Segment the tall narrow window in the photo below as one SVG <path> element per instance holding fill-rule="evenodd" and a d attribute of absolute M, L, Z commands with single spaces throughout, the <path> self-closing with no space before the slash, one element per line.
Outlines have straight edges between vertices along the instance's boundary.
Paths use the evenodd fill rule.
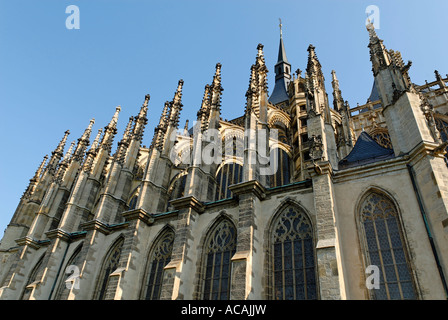
<path fill-rule="evenodd" d="M 243 170 L 242 166 L 236 163 L 228 163 L 223 165 L 218 172 L 217 177 L 217 181 L 218 187 L 216 195 L 216 200 L 225 199 L 231 197 L 231 192 L 228 186 L 239 183 L 242 181 Z"/>
<path fill-rule="evenodd" d="M 144 297 L 147 300 L 156 300 L 160 299 L 161 290 L 163 277 L 163 271 L 165 266 L 170 262 L 174 239 L 174 233 L 171 229 L 167 229 L 159 238 L 156 242 L 155 248 L 152 252 L 149 260 L 148 266 L 149 266 L 147 278 L 146 287 Z"/>
<path fill-rule="evenodd" d="M 315 268 L 315 260 L 313 234 L 313 230 L 309 218 L 296 207 L 288 206 L 274 222 L 272 246 L 273 286 L 273 298 L 277 300 L 294 300 L 317 299 L 317 294 Z"/>
<path fill-rule="evenodd" d="M 73 285 L 76 290 L 75 282 L 70 282 L 67 284 L 66 280 L 72 275 L 67 272 L 68 271 L 70 266 L 79 266 L 80 262 L 81 255 L 80 253 L 82 248 L 82 244 L 78 246 L 68 262 L 67 263 L 65 269 L 61 274 L 60 276 L 62 277 L 57 293 L 54 299 L 57 300 L 67 300 L 68 296 Z"/>
<path fill-rule="evenodd" d="M 374 299 L 416 299 L 416 295 L 411 275 L 407 254 L 403 245 L 404 241 L 398 217 L 398 213 L 392 201 L 381 193 L 375 192 L 371 192 L 363 202 L 361 208 L 361 222 L 364 229 L 367 255 L 367 263 L 378 267 L 380 271 L 380 284 L 379 289 L 374 289 L 370 290 Z"/>
<path fill-rule="evenodd" d="M 118 268 L 121 251 L 124 241 L 121 237 L 116 243 L 109 252 L 106 257 L 103 264 L 102 269 L 100 276 L 98 280 L 99 281 L 97 291 L 97 300 L 103 300 L 106 298 L 106 294 L 107 288 L 109 283 L 110 275 L 113 272 Z"/>
<path fill-rule="evenodd" d="M 231 258 L 236 251 L 236 229 L 230 221 L 223 219 L 212 231 L 205 245 L 205 274 L 203 286 L 203 300 L 226 300 L 230 299 L 230 274 Z"/>
<path fill-rule="evenodd" d="M 21 300 L 29 300 L 30 297 L 33 289 L 31 288 L 27 288 L 29 285 L 36 281 L 38 275 L 41 270 L 42 272 L 43 264 L 43 260 L 45 255 L 42 255 L 42 256 L 36 264 L 32 271 L 31 272 L 27 282 L 26 283 L 24 290 L 22 294 Z"/>
<path fill-rule="evenodd" d="M 274 148 L 270 153 L 271 168 L 277 168 L 270 180 L 271 187 L 276 187 L 288 184 L 290 183 L 290 164 L 289 157 L 286 151 L 279 148 Z"/>

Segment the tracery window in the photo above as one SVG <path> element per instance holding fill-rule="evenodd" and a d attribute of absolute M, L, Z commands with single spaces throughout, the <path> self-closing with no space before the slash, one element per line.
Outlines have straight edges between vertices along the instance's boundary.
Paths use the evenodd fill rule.
<path fill-rule="evenodd" d="M 285 150 L 278 148 L 274 148 L 276 149 L 271 150 L 270 155 L 271 167 L 273 168 L 275 167 L 271 165 L 276 161 L 276 171 L 270 180 L 271 187 L 275 187 L 285 185 L 290 183 L 290 160 L 289 156 Z"/>
<path fill-rule="evenodd" d="M 360 215 L 365 238 L 367 264 L 377 266 L 380 271 L 380 285 L 379 289 L 371 289 L 372 298 L 382 300 L 391 299 L 416 299 L 416 295 L 411 275 L 411 271 L 406 251 L 403 245 L 404 241 L 398 217 L 398 213 L 393 203 L 389 198 L 382 194 L 377 192 L 371 192 L 362 203 Z"/>
<path fill-rule="evenodd" d="M 152 252 L 149 260 L 148 266 L 148 270 L 146 286 L 144 296 L 145 300 L 156 300 L 160 299 L 162 284 L 164 267 L 170 262 L 171 258 L 172 251 L 174 239 L 174 233 L 171 229 L 167 229 L 159 238 L 156 243 L 155 249 Z"/>
<path fill-rule="evenodd" d="M 106 297 L 106 293 L 110 278 L 110 274 L 114 272 L 118 268 L 121 251 L 124 241 L 121 237 L 115 244 L 109 252 L 106 257 L 103 264 L 102 269 L 100 276 L 98 280 L 97 299 L 100 300 L 104 300 Z"/>
<path fill-rule="evenodd" d="M 273 287 L 273 298 L 276 300 L 294 300 L 317 299 L 316 275 L 314 246 L 313 235 L 313 229 L 310 220 L 302 211 L 297 208 L 289 205 L 274 222 L 272 245 Z"/>
<path fill-rule="evenodd" d="M 217 180 L 218 188 L 216 194 L 216 200 L 225 199 L 231 197 L 231 192 L 228 186 L 239 183 L 242 181 L 243 170 L 242 166 L 236 163 L 227 163 L 222 166 L 219 170 L 217 174 Z"/>
<path fill-rule="evenodd" d="M 235 226 L 228 220 L 223 218 L 212 231 L 206 242 L 205 247 L 204 260 L 205 258 L 205 272 L 203 282 L 203 300 L 226 300 L 230 299 L 230 289 L 231 277 L 230 273 L 231 259 L 236 251 L 236 238 L 237 236 Z"/>
<path fill-rule="evenodd" d="M 381 131 L 379 132 L 374 134 L 372 137 L 379 145 L 385 148 L 393 149 L 390 137 L 387 131 Z"/>
<path fill-rule="evenodd" d="M 70 258 L 66 265 L 66 267 L 63 273 L 61 273 L 62 279 L 59 285 L 59 287 L 56 295 L 54 299 L 57 300 L 67 300 L 67 299 L 69 295 L 71 286 L 73 286 L 76 284 L 73 282 L 69 283 L 68 287 L 66 280 L 73 274 L 66 273 L 68 269 L 69 266 L 79 266 L 81 256 L 80 253 L 82 248 L 82 244 L 78 246 L 73 254 Z"/>
<path fill-rule="evenodd" d="M 42 256 L 36 264 L 34 268 L 33 268 L 27 281 L 23 292 L 22 295 L 21 300 L 29 300 L 30 297 L 33 289 L 32 288 L 28 288 L 26 287 L 34 282 L 35 282 L 40 271 L 42 270 L 43 266 L 43 261 L 44 255 L 42 255 Z"/>

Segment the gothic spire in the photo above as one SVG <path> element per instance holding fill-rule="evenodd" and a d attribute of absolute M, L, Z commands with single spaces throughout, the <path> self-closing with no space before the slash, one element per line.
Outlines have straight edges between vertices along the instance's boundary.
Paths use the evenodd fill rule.
<path fill-rule="evenodd" d="M 169 125 L 173 126 L 173 127 L 177 128 L 179 122 L 180 112 L 181 111 L 183 106 L 181 102 L 182 94 L 182 89 L 184 82 L 181 78 L 178 82 L 178 86 L 174 95 L 174 97 L 170 104 Z"/>
<path fill-rule="evenodd" d="M 151 148 L 155 147 L 157 149 L 161 152 L 163 147 L 164 141 L 164 135 L 165 135 L 168 124 L 168 114 L 170 103 L 169 101 L 166 101 L 159 120 L 159 124 L 155 127 L 154 132 L 153 140 L 152 141 Z"/>
<path fill-rule="evenodd" d="M 210 86 L 211 85 L 207 84 L 204 89 L 204 93 L 200 109 L 197 114 L 197 119 L 200 124 L 201 130 L 203 131 L 207 129 L 208 127 L 208 123 L 207 121 L 209 116 L 210 110 Z"/>
<path fill-rule="evenodd" d="M 132 137 L 136 140 L 140 141 L 143 137 L 144 128 L 148 121 L 147 117 L 148 105 L 150 99 L 150 95 L 146 93 L 144 102 L 140 110 L 138 115 L 134 118 L 134 127 L 132 133 Z"/>
<path fill-rule="evenodd" d="M 46 171 L 53 175 L 56 172 L 56 168 L 59 162 L 63 155 L 63 151 L 67 140 L 67 138 L 70 133 L 68 129 L 64 134 L 64 136 L 60 142 L 57 147 L 52 153 L 52 155 L 47 166 Z"/>
<path fill-rule="evenodd" d="M 89 140 L 93 125 L 95 123 L 95 119 L 91 119 L 89 124 L 83 134 L 78 140 L 77 146 L 74 152 L 73 157 L 75 161 L 81 162 L 84 158 L 84 154 L 90 142 Z"/>
<path fill-rule="evenodd" d="M 279 28 L 280 26 L 280 37 L 278 54 L 278 58 L 274 68 L 275 72 L 275 82 L 273 91 L 268 101 L 273 105 L 277 105 L 289 101 L 288 88 L 289 84 L 291 80 L 291 74 L 290 76 L 291 67 L 286 56 L 286 52 L 283 40 L 282 26 L 281 19 L 280 20 Z"/>
<path fill-rule="evenodd" d="M 41 163 L 36 171 L 34 175 L 30 180 L 30 182 L 27 188 L 22 196 L 22 200 L 24 198 L 28 198 L 33 194 L 36 187 L 40 179 L 46 163 L 48 159 L 48 155 L 45 155 L 42 162 Z"/>
<path fill-rule="evenodd" d="M 110 122 L 104 129 L 104 135 L 101 142 L 101 147 L 109 152 L 111 151 L 114 137 L 117 132 L 118 115 L 121 110 L 121 106 L 117 106 L 114 114 Z"/>
<path fill-rule="evenodd" d="M 55 181 L 59 184 L 62 180 L 67 168 L 68 168 L 70 162 L 72 157 L 72 153 L 74 149 L 76 142 L 74 141 L 73 140 L 69 148 L 65 154 L 60 164 L 56 174 L 55 177 Z"/>
<path fill-rule="evenodd" d="M 341 91 L 339 86 L 339 82 L 337 78 L 335 70 L 333 70 L 331 71 L 332 77 L 333 97 L 333 101 L 334 109 L 340 113 L 344 105 L 344 100 L 343 100 Z"/>
<path fill-rule="evenodd" d="M 222 88 L 221 81 L 221 69 L 222 65 L 218 62 L 215 67 L 215 73 L 211 86 L 211 108 L 214 109 L 220 110 L 221 102 L 221 94 L 224 89 Z"/>
<path fill-rule="evenodd" d="M 118 142 L 118 146 L 116 152 L 114 156 L 115 160 L 121 163 L 123 163 L 123 162 L 125 158 L 127 148 L 129 144 L 129 141 L 131 137 L 131 134 L 132 124 L 135 118 L 131 116 L 129 119 L 128 123 L 124 131 L 122 139 Z"/>

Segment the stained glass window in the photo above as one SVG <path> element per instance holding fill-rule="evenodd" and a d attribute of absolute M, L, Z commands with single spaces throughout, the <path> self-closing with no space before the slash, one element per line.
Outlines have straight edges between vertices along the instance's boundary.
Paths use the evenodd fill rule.
<path fill-rule="evenodd" d="M 218 187 L 216 195 L 216 200 L 225 199 L 231 197 L 231 192 L 228 186 L 239 183 L 242 181 L 243 170 L 242 166 L 236 163 L 227 163 L 220 168 L 217 174 L 217 181 Z"/>
<path fill-rule="evenodd" d="M 129 210 L 131 210 L 135 209 L 137 203 L 138 197 L 137 195 L 134 195 L 131 199 L 129 203 Z"/>
<path fill-rule="evenodd" d="M 364 227 L 368 264 L 378 266 L 380 273 L 380 285 L 379 289 L 371 289 L 372 297 L 380 300 L 411 299 L 416 299 L 416 297 L 407 256 L 403 243 L 403 236 L 398 218 L 398 213 L 392 201 L 382 194 L 375 192 L 371 192 L 364 201 L 361 208 L 361 220 Z"/>
<path fill-rule="evenodd" d="M 287 152 L 280 148 L 276 148 L 271 150 L 270 154 L 271 168 L 276 168 L 275 174 L 271 177 L 270 181 L 271 187 L 275 187 L 285 185 L 290 183 L 290 160 Z"/>
<path fill-rule="evenodd" d="M 65 273 L 65 271 L 62 275 L 62 280 L 59 285 L 58 291 L 56 295 L 55 300 L 67 300 L 68 297 L 70 292 L 71 286 L 75 285 L 74 282 L 69 283 L 69 285 L 67 285 L 66 280 L 73 274 Z M 81 255 L 80 254 L 83 245 L 79 245 L 81 246 L 78 246 L 66 265 L 66 272 L 68 269 L 68 267 L 74 265 L 74 266 L 78 266 L 80 262 Z"/>
<path fill-rule="evenodd" d="M 25 286 L 25 288 L 22 294 L 22 300 L 29 300 L 30 297 L 33 289 L 32 288 L 28 288 L 26 287 L 36 281 L 37 276 L 42 269 L 43 267 L 43 262 L 44 254 L 39 260 L 31 272 L 27 282 Z"/>
<path fill-rule="evenodd" d="M 112 273 L 118 268 L 121 251 L 123 244 L 124 240 L 120 239 L 113 247 L 109 252 L 103 264 L 102 271 L 98 281 L 100 281 L 97 296 L 97 300 L 104 300 L 105 298 L 108 284 L 109 282 L 111 272 Z"/>
<path fill-rule="evenodd" d="M 165 266 L 170 262 L 174 239 L 174 232 L 171 230 L 167 230 L 162 234 L 157 242 L 149 260 L 149 272 L 147 277 L 147 281 L 145 299 L 148 300 L 156 300 L 160 299 L 161 290 L 163 277 L 163 271 Z"/>
<path fill-rule="evenodd" d="M 236 229 L 230 221 L 223 219 L 212 231 L 205 246 L 205 269 L 203 289 L 203 300 L 226 300 L 230 299 L 230 286 L 231 274 L 230 276 L 231 259 L 236 251 Z"/>
<path fill-rule="evenodd" d="M 273 291 L 274 299 L 279 300 L 294 300 L 317 299 L 317 293 L 315 267 L 315 260 L 313 234 L 312 226 L 308 217 L 304 214 L 299 209 L 289 206 L 283 212 L 276 220 L 274 224 L 272 249 L 273 257 Z"/>

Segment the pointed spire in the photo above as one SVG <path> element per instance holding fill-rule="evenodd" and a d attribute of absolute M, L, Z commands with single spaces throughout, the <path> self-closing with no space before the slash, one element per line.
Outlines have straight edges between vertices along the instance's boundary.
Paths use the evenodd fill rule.
<path fill-rule="evenodd" d="M 72 142 L 69 148 L 65 154 L 60 164 L 54 179 L 55 182 L 60 184 L 62 181 L 65 173 L 68 167 L 72 157 L 72 153 L 74 149 L 76 142 L 77 141 L 72 141 Z"/>
<path fill-rule="evenodd" d="M 169 117 L 168 111 L 170 106 L 170 102 L 166 101 L 159 120 L 159 124 L 155 127 L 153 139 L 150 148 L 154 148 L 154 146 L 157 150 L 162 151 L 163 146 L 164 142 L 164 135 L 165 135 L 168 124 L 168 115 Z"/>
<path fill-rule="evenodd" d="M 339 112 L 341 112 L 343 107 L 344 107 L 344 100 L 343 100 L 341 91 L 339 86 L 339 82 L 336 76 L 336 74 L 335 70 L 331 70 L 332 77 L 333 97 L 333 101 L 334 109 Z"/>
<path fill-rule="evenodd" d="M 34 175 L 30 180 L 30 182 L 27 188 L 21 198 L 22 199 L 26 199 L 30 197 L 33 194 L 36 187 L 39 181 L 44 170 L 45 165 L 48 159 L 48 155 L 45 155 L 42 162 L 41 163 L 36 171 Z"/>
<path fill-rule="evenodd" d="M 144 102 L 141 108 L 139 113 L 134 119 L 134 127 L 132 133 L 132 138 L 138 141 L 142 140 L 145 127 L 148 121 L 147 116 L 148 106 L 150 98 L 150 94 L 146 94 Z"/>
<path fill-rule="evenodd" d="M 53 151 L 47 167 L 46 170 L 48 172 L 52 175 L 56 172 L 56 168 L 59 162 L 63 155 L 63 150 L 64 150 L 68 135 L 70 134 L 69 130 L 65 131 L 64 136 L 60 142 L 55 150 Z"/>
<path fill-rule="evenodd" d="M 118 142 L 118 146 L 116 152 L 114 156 L 114 160 L 120 163 L 123 163 L 125 158 L 127 147 L 128 147 L 132 132 L 131 133 L 132 126 L 133 120 L 134 122 L 134 117 L 130 116 L 128 123 L 124 131 L 123 136 L 120 142 Z"/>
<path fill-rule="evenodd" d="M 204 89 L 204 93 L 200 109 L 197 114 L 197 119 L 200 124 L 201 130 L 203 131 L 207 129 L 208 127 L 208 123 L 207 121 L 209 117 L 210 111 L 210 102 L 211 98 L 210 91 L 210 86 L 211 85 L 207 84 Z"/>
<path fill-rule="evenodd" d="M 76 161 L 80 162 L 84 159 L 84 154 L 90 142 L 90 136 L 92 129 L 94 122 L 95 124 L 95 119 L 91 119 L 89 124 L 82 136 L 78 139 L 78 143 L 73 155 L 73 159 Z"/>
<path fill-rule="evenodd" d="M 103 130 L 104 129 L 100 128 L 90 148 L 87 152 L 85 161 L 83 165 L 83 169 L 86 173 L 91 171 L 94 160 L 98 152 L 99 142 Z"/>
<path fill-rule="evenodd" d="M 181 111 L 183 106 L 181 102 L 182 94 L 182 89 L 184 82 L 181 78 L 178 82 L 178 86 L 174 95 L 174 97 L 170 104 L 169 125 L 173 126 L 173 127 L 177 128 Z"/>
<path fill-rule="evenodd" d="M 280 37 L 279 44 L 278 57 L 277 62 L 274 67 L 275 75 L 275 83 L 273 91 L 268 101 L 273 105 L 277 105 L 281 104 L 285 102 L 289 102 L 288 88 L 291 80 L 291 67 L 286 56 L 286 52 L 283 40 L 282 25 L 280 18 Z"/>
<path fill-rule="evenodd" d="M 211 87 L 211 108 L 214 109 L 220 110 L 221 102 L 221 94 L 224 89 L 222 88 L 221 81 L 221 69 L 222 65 L 218 62 L 215 67 L 215 75 L 214 75 Z"/>
<path fill-rule="evenodd" d="M 44 169 L 46 163 L 48 159 L 48 155 L 45 155 L 42 162 L 41 163 L 35 173 L 35 174 L 33 178 L 34 179 L 38 180 L 41 176 Z"/>
<path fill-rule="evenodd" d="M 375 29 L 374 25 L 369 18 L 367 21 L 366 28 L 369 33 L 370 42 L 372 43 L 380 40 L 377 35 L 375 31 Z"/>
<path fill-rule="evenodd" d="M 115 112 L 110 122 L 104 129 L 104 135 L 102 139 L 100 144 L 101 148 L 105 150 L 109 153 L 111 151 L 114 138 L 117 132 L 117 127 L 119 112 L 121 111 L 121 107 L 117 106 L 115 110 Z"/>
<path fill-rule="evenodd" d="M 90 148 L 91 151 L 96 151 L 97 147 L 98 149 L 100 139 L 101 137 L 101 133 L 102 135 L 103 130 L 101 127 L 98 131 L 98 132 Z"/>

